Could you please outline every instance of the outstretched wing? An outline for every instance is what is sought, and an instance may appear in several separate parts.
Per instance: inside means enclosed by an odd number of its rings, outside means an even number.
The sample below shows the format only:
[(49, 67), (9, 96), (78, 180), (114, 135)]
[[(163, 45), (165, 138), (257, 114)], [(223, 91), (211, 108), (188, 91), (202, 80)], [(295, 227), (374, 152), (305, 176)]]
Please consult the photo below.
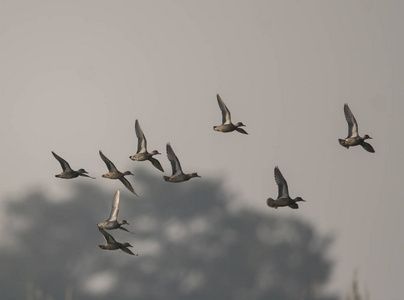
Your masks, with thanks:
[(72, 171), (72, 170), (69, 164), (62, 158), (52, 151), (51, 151), (53, 155), (59, 162), (64, 172), (68, 171)]
[(119, 211), (120, 192), (119, 188), (116, 192), (112, 201), (112, 205), (110, 214), (107, 221), (116, 221)]
[(298, 209), (299, 207), (297, 203), (293, 203), (288, 206), (293, 209)]
[(126, 247), (123, 247), (120, 249), (126, 253), (128, 253), (128, 254), (137, 256), (137, 254), (135, 255), (131, 250)]
[(107, 243), (111, 243), (112, 244), (116, 243), (115, 239), (108, 233), (103, 229), (98, 227), (98, 229), (104, 237)]
[(172, 175), (176, 175), (184, 173), (182, 171), (182, 169), (180, 163), (171, 146), (170, 143), (167, 143), (166, 148), (167, 156), (170, 162), (171, 162), (172, 170)]
[(364, 142), (361, 144), (363, 148), (369, 152), (374, 153), (375, 151), (372, 146), (368, 143), (366, 142)]
[(116, 172), (118, 171), (114, 164), (113, 164), (100, 150), (99, 153), (102, 159), (106, 165), (107, 167), (110, 172)]
[(138, 144), (137, 153), (142, 152), (147, 152), (147, 142), (145, 136), (141, 127), (137, 119), (136, 118), (135, 125), (135, 129), (136, 135), (138, 139)]
[(275, 176), (275, 180), (278, 186), (278, 198), (282, 198), (289, 197), (287, 183), (283, 176), (278, 167), (275, 167), (274, 172)]
[(152, 157), (149, 158), (151, 159), (149, 159), (153, 166), (160, 170), (160, 171), (164, 172), (164, 170), (159, 161), (156, 159)]
[(138, 196), (130, 183), (125, 177), (122, 177), (118, 179), (124, 184), (124, 186), (134, 194), (137, 196)]
[(354, 137), (358, 136), (358, 126), (355, 118), (348, 105), (348, 104), (345, 103), (344, 106), (344, 112), (346, 120), (348, 124), (348, 137)]
[(231, 116), (230, 112), (225, 104), (219, 95), (220, 94), (217, 94), (217, 98), (218, 104), (221, 110), (222, 114), (222, 124), (231, 124)]

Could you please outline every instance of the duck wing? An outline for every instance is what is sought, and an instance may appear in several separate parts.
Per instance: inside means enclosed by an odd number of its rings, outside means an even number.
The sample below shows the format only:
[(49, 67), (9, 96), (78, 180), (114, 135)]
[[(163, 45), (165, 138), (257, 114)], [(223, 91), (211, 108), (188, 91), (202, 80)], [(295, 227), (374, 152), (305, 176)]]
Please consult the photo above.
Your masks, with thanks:
[(358, 125), (355, 118), (348, 105), (348, 104), (345, 103), (344, 106), (344, 112), (346, 120), (348, 124), (348, 138), (350, 137), (354, 137), (358, 136)]
[(100, 150), (99, 153), (102, 159), (106, 165), (107, 167), (110, 172), (116, 172), (118, 171), (114, 164), (113, 164)]
[(278, 186), (278, 198), (285, 198), (289, 197), (288, 190), (288, 186), (286, 181), (283, 176), (278, 167), (275, 167), (274, 172), (275, 176), (275, 180)]
[(171, 143), (167, 143), (166, 148), (167, 156), (170, 162), (171, 162), (172, 170), (172, 175), (176, 175), (184, 173), (183, 172), (178, 158), (175, 154), (170, 144)]
[(118, 179), (124, 184), (124, 186), (134, 194), (137, 196), (138, 196), (130, 183), (125, 177), (122, 177)]
[(124, 231), (128, 232), (132, 234), (134, 234), (134, 233), (121, 226), (118, 228)]
[(294, 204), (290, 204), (289, 207), (293, 209), (298, 209), (299, 207), (297, 203), (292, 203)]
[(247, 134), (248, 136), (248, 134), (244, 129), (237, 127), (235, 130), (240, 133), (245, 134)]
[(107, 220), (108, 221), (116, 221), (119, 211), (120, 192), (119, 188), (116, 192), (112, 201), (111, 211), (109, 216)]
[(369, 152), (374, 153), (375, 151), (372, 146), (368, 143), (366, 142), (362, 142), (362, 144), (361, 144), (364, 149)]
[(131, 250), (126, 247), (123, 247), (120, 249), (126, 253), (130, 254), (131, 255), (135, 255)]
[(53, 155), (59, 162), (64, 172), (72, 171), (72, 170), (69, 164), (62, 158), (52, 151), (51, 151)]
[(116, 243), (116, 240), (108, 233), (103, 229), (98, 227), (98, 229), (104, 237), (107, 243), (114, 244)]
[(147, 152), (147, 142), (145, 136), (141, 127), (137, 119), (136, 118), (135, 125), (135, 129), (136, 135), (138, 139), (138, 144), (137, 153), (142, 152), (142, 153)]
[(86, 174), (80, 173), (79, 176), (87, 177), (93, 179), (97, 179), (94, 177), (90, 176)]
[(164, 172), (164, 170), (159, 161), (156, 159), (152, 157), (149, 158), (151, 159), (149, 159), (153, 166), (160, 170), (160, 171)]
[(217, 94), (217, 98), (218, 104), (221, 110), (222, 114), (222, 124), (231, 124), (231, 114), (229, 110), (219, 95), (220, 94)]

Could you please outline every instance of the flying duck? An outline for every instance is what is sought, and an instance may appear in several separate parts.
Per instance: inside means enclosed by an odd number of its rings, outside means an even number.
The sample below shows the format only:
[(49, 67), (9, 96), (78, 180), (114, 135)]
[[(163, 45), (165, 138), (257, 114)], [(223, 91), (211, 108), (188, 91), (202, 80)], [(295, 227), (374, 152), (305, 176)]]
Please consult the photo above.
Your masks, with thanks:
[(157, 159), (156, 159), (151, 156), (161, 154), (156, 149), (149, 153), (147, 150), (147, 141), (138, 120), (135, 120), (135, 130), (138, 141), (137, 153), (129, 157), (131, 160), (138, 161), (142, 161), (149, 160), (153, 165), (155, 167), (161, 171), (164, 172), (164, 171), (160, 163)]
[(281, 207), (288, 206), (293, 209), (298, 209), (299, 207), (297, 203), (295, 202), (302, 201), (306, 201), (301, 198), (302, 197), (297, 197), (293, 199), (289, 196), (288, 187), (287, 183), (282, 174), (277, 166), (276, 166), (274, 170), (275, 180), (278, 186), (278, 198), (275, 200), (271, 198), (267, 198), (267, 205), (270, 207), (276, 208)]
[(118, 179), (124, 184), (126, 188), (132, 192), (133, 194), (137, 195), (133, 188), (129, 182), (124, 176), (129, 175), (133, 175), (130, 171), (126, 171), (123, 173), (118, 170), (117, 169), (113, 163), (100, 151), (99, 152), (99, 153), (102, 159), (105, 163), (109, 171), (109, 172), (103, 175), (102, 176), (102, 177), (112, 179)]
[(184, 174), (181, 167), (180, 163), (171, 146), (168, 142), (166, 148), (167, 156), (168, 158), (171, 163), (172, 169), (172, 174), (170, 177), (166, 176), (163, 176), (164, 180), (168, 182), (176, 182), (174, 183), (180, 182), (187, 181), (192, 178), (197, 177), (201, 177), (196, 173)]
[(119, 228), (119, 229), (132, 233), (122, 226), (123, 225), (129, 225), (126, 220), (118, 221), (117, 222), (117, 218), (119, 210), (120, 195), (120, 191), (119, 188), (116, 192), (112, 201), (112, 205), (110, 214), (108, 218), (108, 219), (103, 222), (97, 224), (98, 228), (100, 228), (110, 230)]
[(241, 122), (237, 122), (239, 123), (233, 124), (231, 121), (231, 115), (229, 110), (219, 95), (218, 93), (217, 96), (217, 101), (222, 113), (222, 124), (218, 126), (214, 126), (213, 128), (215, 131), (224, 132), (231, 132), (235, 130), (238, 132), (245, 134), (249, 134), (243, 129), (239, 127), (244, 126), (246, 126)]
[(117, 242), (112, 236), (103, 229), (102, 228), (98, 228), (101, 233), (104, 237), (106, 241), (107, 242), (103, 245), (98, 245), (99, 248), (106, 250), (115, 250), (120, 249), (128, 254), (138, 256), (138, 254), (134, 254), (128, 247), (133, 247), (133, 246), (126, 242), (124, 243)]
[(95, 178), (85, 174), (89, 174), (83, 169), (82, 168), (76, 171), (71, 169), (71, 168), (67, 161), (62, 158), (52, 151), (51, 151), (53, 155), (59, 162), (63, 170), (61, 174), (56, 175), (54, 176), (58, 178), (69, 179), (74, 178), (80, 176), (87, 177), (92, 179), (96, 179)]
[(365, 134), (363, 137), (359, 136), (358, 131), (358, 125), (356, 120), (348, 105), (345, 102), (344, 107), (344, 112), (346, 120), (348, 124), (348, 136), (344, 139), (338, 139), (339, 142), (341, 146), (346, 147), (348, 150), (350, 146), (352, 146), (361, 145), (365, 150), (369, 152), (374, 153), (375, 151), (371, 145), (364, 140), (368, 139), (372, 139), (369, 135)]

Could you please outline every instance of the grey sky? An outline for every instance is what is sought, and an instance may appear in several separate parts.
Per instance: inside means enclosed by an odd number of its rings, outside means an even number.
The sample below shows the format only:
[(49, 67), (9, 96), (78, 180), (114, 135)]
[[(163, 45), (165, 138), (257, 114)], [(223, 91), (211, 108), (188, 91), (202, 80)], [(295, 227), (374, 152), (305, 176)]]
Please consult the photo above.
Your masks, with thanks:
[[(164, 154), (159, 159), (168, 174), (171, 168), (165, 154), (165, 144), (170, 141), (186, 172), (197, 172), (203, 177), (226, 177), (228, 187), (235, 195), (235, 201), (267, 212), (269, 219), (273, 214), (298, 215), (317, 226), (320, 231), (337, 234), (331, 254), (336, 264), (330, 290), (342, 292), (350, 285), (354, 270), (359, 269), (359, 283), (367, 286), (372, 299), (401, 299), (404, 289), (400, 281), (404, 266), (403, 205), (402, 199), (403, 103), (403, 3), (398, 1), (103, 1), (17, 2), (1, 1), (0, 20), (0, 70), (1, 94), (0, 127), (2, 139), (2, 202), (39, 185), (54, 195), (56, 200), (64, 197), (74, 182), (57, 180), (54, 175), (60, 173), (60, 167), (49, 151), (54, 151), (69, 162), (73, 168), (84, 168), (98, 178), (92, 183), (109, 191), (115, 188), (115, 184), (100, 177), (107, 169), (97, 153), (100, 149), (123, 171), (138, 164), (128, 160), (137, 148), (133, 121), (138, 118), (148, 140), (149, 150), (157, 149)], [(279, 166), (288, 183), (291, 195), (308, 199), (298, 211), (266, 208), (265, 200), (278, 194), (272, 171), (275, 165)], [(344, 102), (348, 103), (359, 124), (359, 134), (370, 134), (376, 153), (370, 154), (360, 148), (343, 149), (336, 139), (346, 137), (347, 126), (343, 113)], [(220, 94), (232, 113), (233, 122), (243, 121), (249, 135), (216, 133), (211, 127), (220, 124), (221, 116), (215, 94)], [(142, 196), (142, 187), (133, 182), (134, 189)]]

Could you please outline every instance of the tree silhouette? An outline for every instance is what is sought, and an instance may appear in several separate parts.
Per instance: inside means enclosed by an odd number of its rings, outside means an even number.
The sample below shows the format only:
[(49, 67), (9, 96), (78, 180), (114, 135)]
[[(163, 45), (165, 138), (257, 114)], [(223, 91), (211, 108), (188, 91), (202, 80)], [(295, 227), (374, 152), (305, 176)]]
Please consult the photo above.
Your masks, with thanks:
[[(68, 290), (71, 299), (110, 299), (111, 295), (115, 298), (126, 299), (336, 299), (321, 293), (321, 287), (327, 282), (332, 264), (325, 256), (332, 238), (319, 236), (311, 225), (299, 219), (280, 217), (276, 210), (268, 209), (263, 198), (263, 213), (245, 209), (237, 211), (231, 209), (233, 196), (224, 190), (222, 181), (202, 179), (180, 184), (165, 183), (157, 172), (148, 173), (139, 167), (134, 180), (146, 197), (136, 198), (120, 186), (121, 194), (119, 219), (126, 219), (131, 225), (126, 227), (135, 234), (118, 230), (109, 231), (117, 241), (132, 243), (134, 252), (140, 254), (136, 258), (119, 250), (109, 251), (99, 249), (97, 245), (105, 243), (95, 224), (106, 219), (109, 213), (112, 198), (116, 190), (107, 191), (98, 189), (82, 180), (78, 180), (69, 200), (57, 203), (53, 202), (42, 192), (34, 191), (24, 198), (9, 202), (7, 206), (7, 227), (3, 229), (15, 242), (11, 248), (4, 239), (0, 252), (0, 299), (27, 299), (27, 286), (40, 287), (43, 299), (63, 299)], [(55, 184), (64, 184), (58, 179)]]

